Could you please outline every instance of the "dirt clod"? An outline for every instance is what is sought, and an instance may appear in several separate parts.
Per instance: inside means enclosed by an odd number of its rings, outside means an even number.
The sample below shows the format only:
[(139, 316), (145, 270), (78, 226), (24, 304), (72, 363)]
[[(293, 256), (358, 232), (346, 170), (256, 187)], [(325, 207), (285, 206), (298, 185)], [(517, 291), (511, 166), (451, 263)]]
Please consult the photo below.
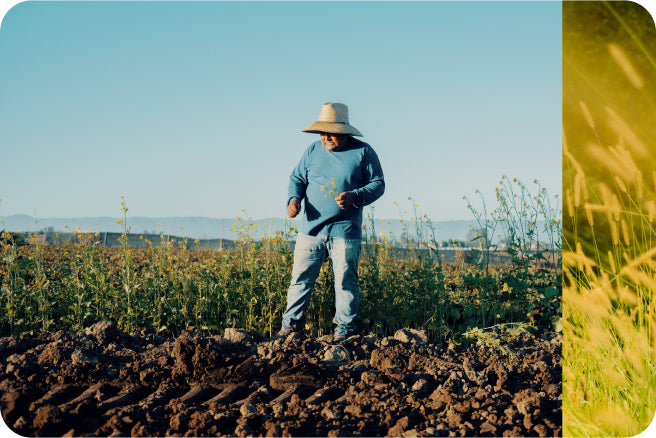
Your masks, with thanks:
[(117, 326), (111, 322), (105, 321), (101, 321), (87, 328), (85, 331), (86, 334), (95, 338), (98, 343), (102, 345), (107, 345), (115, 341), (119, 338), (120, 332)]

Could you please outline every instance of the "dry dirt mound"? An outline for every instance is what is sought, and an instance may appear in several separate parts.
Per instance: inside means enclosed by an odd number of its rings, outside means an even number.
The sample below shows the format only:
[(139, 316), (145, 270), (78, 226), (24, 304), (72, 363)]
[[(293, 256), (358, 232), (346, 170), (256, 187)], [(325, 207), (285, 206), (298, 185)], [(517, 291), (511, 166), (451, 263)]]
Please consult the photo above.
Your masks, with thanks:
[(332, 336), (307, 340), (295, 333), (285, 338), (262, 340), (239, 330), (228, 329), (223, 337), (186, 333), (174, 340), (143, 333), (132, 337), (119, 332), (112, 323), (99, 323), (80, 334), (60, 332), (40, 338), (7, 337), (0, 339), (0, 405), (5, 422), (17, 433), (28, 436), (172, 436), (248, 436), (339, 436), (561, 436), (561, 337), (558, 333), (538, 340), (527, 335), (510, 345), (515, 354), (511, 358), (482, 346), (450, 346), (441, 348), (427, 342), (421, 333), (403, 329), (393, 337), (354, 336), (339, 344), (332, 344)]

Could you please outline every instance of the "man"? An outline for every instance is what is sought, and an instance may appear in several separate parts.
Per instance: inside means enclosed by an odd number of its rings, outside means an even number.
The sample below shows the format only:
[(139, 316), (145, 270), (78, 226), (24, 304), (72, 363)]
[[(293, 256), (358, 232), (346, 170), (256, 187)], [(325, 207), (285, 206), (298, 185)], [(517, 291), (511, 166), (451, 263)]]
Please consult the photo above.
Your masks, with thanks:
[(355, 331), (355, 320), (359, 308), (358, 263), (361, 246), (363, 207), (372, 203), (382, 195), (385, 187), (382, 169), (376, 153), (368, 144), (352, 137), (363, 135), (349, 123), (347, 106), (340, 103), (327, 103), (322, 106), (318, 121), (306, 127), (303, 131), (320, 134), (320, 140), (313, 143), (308, 147), (290, 177), (287, 215), (292, 218), (297, 216), (304, 202), (304, 210), (294, 252), (294, 264), (280, 336), (303, 330), (306, 310), (310, 301), (311, 294), (323, 263), (327, 255), (332, 259), (335, 283), (335, 300), (336, 312), (333, 321), (336, 325), (334, 340), (340, 342)]

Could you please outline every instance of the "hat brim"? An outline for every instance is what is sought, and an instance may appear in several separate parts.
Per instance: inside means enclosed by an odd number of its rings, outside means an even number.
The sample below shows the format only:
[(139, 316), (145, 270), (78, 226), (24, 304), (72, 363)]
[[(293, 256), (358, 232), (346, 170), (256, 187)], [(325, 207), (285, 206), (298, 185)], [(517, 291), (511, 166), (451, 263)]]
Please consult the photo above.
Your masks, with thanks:
[(322, 132), (338, 134), (344, 134), (356, 136), (363, 136), (357, 129), (350, 125), (345, 123), (341, 123), (325, 122), (318, 121), (308, 126), (302, 130), (303, 132), (314, 133), (320, 133)]

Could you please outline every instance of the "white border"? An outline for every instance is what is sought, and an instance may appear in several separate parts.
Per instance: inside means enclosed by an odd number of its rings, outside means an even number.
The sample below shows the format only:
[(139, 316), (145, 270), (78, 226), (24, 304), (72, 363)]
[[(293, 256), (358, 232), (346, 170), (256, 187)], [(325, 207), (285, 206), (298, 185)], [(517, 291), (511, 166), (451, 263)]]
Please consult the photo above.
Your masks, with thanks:
[[(0, 0), (0, 23), (1, 23), (8, 11), (16, 5), (22, 2), (13, 0)], [(656, 20), (656, 0), (641, 0), (634, 3), (640, 4), (651, 14), (652, 19)], [(656, 423), (653, 418), (651, 424), (636, 437), (640, 438), (651, 438), (656, 437)], [(4, 438), (7, 437), (20, 437), (14, 431), (10, 429), (0, 417), (0, 437)]]

